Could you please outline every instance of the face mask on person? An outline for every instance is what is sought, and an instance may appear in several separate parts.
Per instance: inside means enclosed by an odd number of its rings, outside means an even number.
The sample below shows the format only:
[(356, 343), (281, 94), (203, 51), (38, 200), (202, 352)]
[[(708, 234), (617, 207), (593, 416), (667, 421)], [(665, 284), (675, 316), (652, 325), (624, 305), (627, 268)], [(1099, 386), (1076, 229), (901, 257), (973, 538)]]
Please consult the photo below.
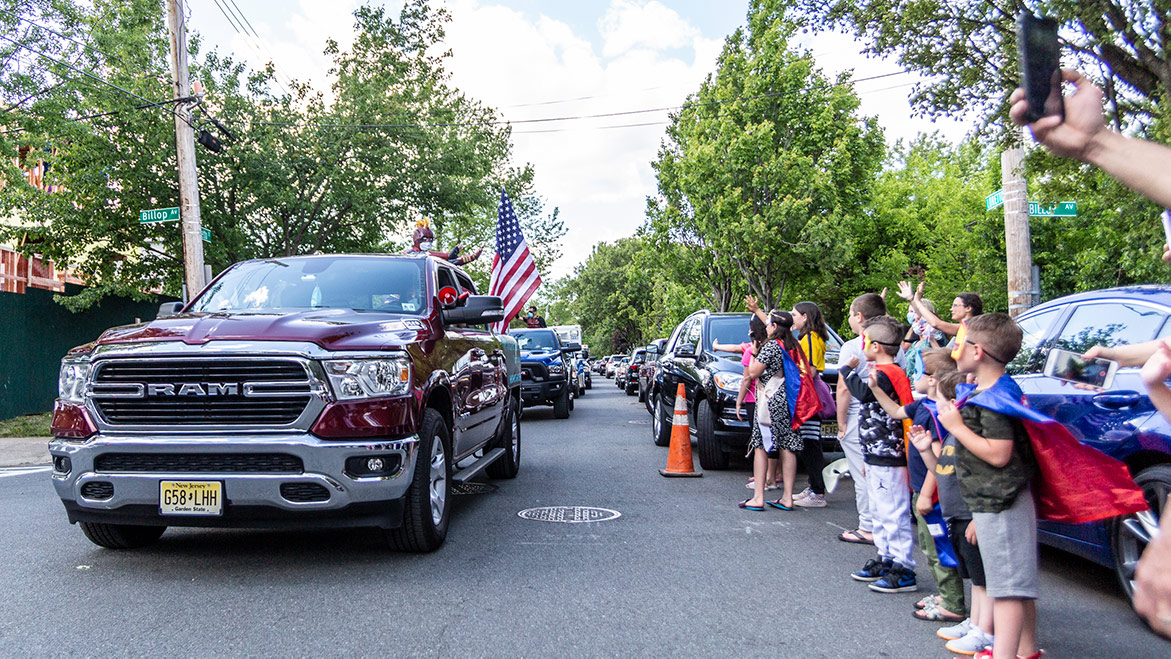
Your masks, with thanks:
[(527, 315), (530, 318), (534, 317), (535, 313), (534, 312), (530, 310)]
[(419, 243), (419, 246), (422, 251), (432, 251), (436, 244), (432, 241), (424, 241)]

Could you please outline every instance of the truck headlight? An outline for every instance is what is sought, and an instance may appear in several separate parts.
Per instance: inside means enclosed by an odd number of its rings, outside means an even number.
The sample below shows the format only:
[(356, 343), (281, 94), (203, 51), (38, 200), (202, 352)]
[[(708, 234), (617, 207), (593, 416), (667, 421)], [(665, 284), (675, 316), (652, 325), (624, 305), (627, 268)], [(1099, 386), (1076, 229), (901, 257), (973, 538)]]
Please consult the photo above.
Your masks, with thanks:
[(738, 392), (740, 388), (743, 378), (743, 374), (729, 373), (718, 373), (712, 376), (717, 386), (722, 389), (733, 392)]
[(91, 369), (91, 365), (88, 359), (68, 358), (62, 360), (59, 376), (59, 384), (58, 391), (60, 400), (64, 402), (83, 403)]
[(551, 375), (561, 375), (563, 372), (563, 365), (559, 363), (555, 363), (548, 366), (548, 370)]
[(324, 367), (335, 396), (339, 400), (346, 400), (397, 395), (406, 392), (409, 387), (411, 371), (409, 361), (404, 358), (375, 358), (373, 359), (344, 359), (324, 361)]

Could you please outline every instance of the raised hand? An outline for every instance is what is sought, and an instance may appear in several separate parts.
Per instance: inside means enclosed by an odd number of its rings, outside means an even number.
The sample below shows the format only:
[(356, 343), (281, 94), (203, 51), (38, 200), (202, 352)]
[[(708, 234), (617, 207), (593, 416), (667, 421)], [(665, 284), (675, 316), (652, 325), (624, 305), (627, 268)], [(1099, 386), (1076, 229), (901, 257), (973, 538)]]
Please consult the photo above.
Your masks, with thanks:
[(920, 281), (917, 287), (913, 298), (917, 300), (921, 299), (923, 294), (925, 285), (925, 281)]
[(867, 383), (870, 388), (874, 389), (879, 387), (877, 376), (877, 369), (872, 369), (874, 370), (869, 371), (867, 377)]
[[(1107, 130), (1103, 104), (1103, 91), (1077, 71), (1062, 69), (1062, 78), (1076, 87), (1075, 94), (1064, 98), (1065, 117), (1055, 116), (1044, 117), (1028, 125), (1035, 139), (1055, 154), (1086, 161), (1089, 149), (1100, 132)], [(1019, 88), (1010, 95), (1010, 118), (1018, 125), (1025, 125), (1025, 116), (1027, 109), (1024, 90)]]
[(1160, 341), (1155, 352), (1147, 361), (1144, 365), (1141, 371), (1142, 381), (1148, 385), (1156, 385), (1161, 383), (1169, 377), (1171, 377), (1171, 348), (1169, 348), (1166, 341)]
[(930, 450), (933, 439), (930, 433), (924, 427), (917, 425), (913, 425), (910, 430), (909, 439), (916, 449), (923, 451)]
[(954, 434), (959, 429), (964, 427), (962, 416), (952, 400), (944, 400), (937, 402), (937, 418), (944, 427)]
[(900, 281), (898, 284), (898, 296), (909, 303), (913, 299), (912, 286), (909, 281)]
[(744, 299), (744, 304), (748, 311), (755, 313), (759, 308), (757, 299), (751, 295), (747, 295)]
[(885, 286), (879, 294), (880, 297), (885, 300), (888, 290)]
[(847, 366), (851, 368), (855, 368), (861, 363), (857, 355), (853, 355), (845, 364)]

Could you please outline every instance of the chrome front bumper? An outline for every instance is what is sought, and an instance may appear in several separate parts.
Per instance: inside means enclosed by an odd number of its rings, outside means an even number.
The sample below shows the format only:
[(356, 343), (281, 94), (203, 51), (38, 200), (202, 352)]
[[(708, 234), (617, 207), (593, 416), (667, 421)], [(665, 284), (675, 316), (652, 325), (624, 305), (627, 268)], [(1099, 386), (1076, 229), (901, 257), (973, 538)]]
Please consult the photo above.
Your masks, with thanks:
[[(328, 521), (331, 513), (380, 510), (376, 504), (401, 500), (409, 489), (415, 464), (418, 440), (416, 436), (394, 440), (326, 441), (306, 433), (219, 436), (199, 435), (144, 436), (103, 433), (82, 442), (55, 438), (49, 445), (51, 455), (69, 457), (69, 473), (52, 472), (53, 485), (70, 514), (70, 521), (103, 521), (107, 518), (113, 523), (162, 524), (180, 526), (270, 526), (265, 517), (293, 522), (298, 519)], [(235, 471), (129, 472), (98, 472), (95, 467), (96, 459), (106, 453), (155, 455), (176, 454), (284, 454), (299, 457), (303, 464), (302, 473), (246, 473)], [(161, 480), (216, 481), (223, 483), (224, 513), (220, 516), (159, 516), (159, 486)], [(374, 455), (398, 455), (400, 467), (393, 475), (354, 477), (345, 472), (346, 459)], [(281, 484), (318, 484), (330, 492), (327, 500), (299, 502), (286, 499), (281, 492)], [(91, 482), (111, 483), (114, 495), (102, 500), (92, 500), (82, 496), (82, 487)]]

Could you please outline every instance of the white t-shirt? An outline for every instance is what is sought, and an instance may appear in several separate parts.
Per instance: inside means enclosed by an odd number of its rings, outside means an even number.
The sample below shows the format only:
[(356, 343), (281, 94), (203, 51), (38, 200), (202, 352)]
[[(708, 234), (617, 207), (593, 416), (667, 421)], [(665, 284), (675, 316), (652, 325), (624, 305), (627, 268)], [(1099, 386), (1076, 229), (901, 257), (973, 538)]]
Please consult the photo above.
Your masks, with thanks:
[[(854, 370), (860, 377), (865, 379), (868, 375), (869, 363), (863, 353), (863, 337), (859, 336), (844, 343), (840, 350), (838, 362), (839, 368), (849, 362), (852, 357), (856, 356), (859, 360), (859, 366)], [(906, 365), (905, 352), (901, 346), (893, 361), (905, 371)], [(851, 395), (848, 415), (856, 416), (860, 410), (860, 402)]]

